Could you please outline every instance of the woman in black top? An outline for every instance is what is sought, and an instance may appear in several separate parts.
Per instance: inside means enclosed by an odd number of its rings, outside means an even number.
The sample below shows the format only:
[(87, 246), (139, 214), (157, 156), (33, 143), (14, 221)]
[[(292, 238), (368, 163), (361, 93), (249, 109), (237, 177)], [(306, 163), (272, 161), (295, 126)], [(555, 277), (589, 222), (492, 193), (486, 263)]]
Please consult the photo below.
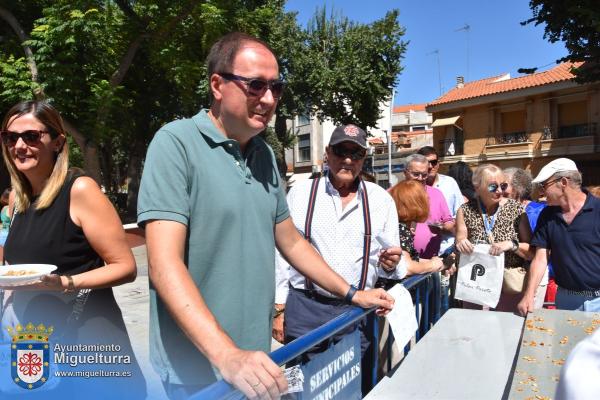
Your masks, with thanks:
[[(55, 329), (48, 341), (61, 345), (80, 345), (119, 346), (117, 351), (106, 351), (107, 347), (98, 347), (103, 356), (128, 356), (128, 358), (103, 358), (104, 363), (96, 361), (94, 365), (54, 365), (60, 370), (88, 370), (131, 371), (132, 377), (84, 379), (85, 397), (100, 397), (117, 393), (140, 399), (145, 396), (145, 382), (133, 353), (120, 310), (110, 287), (133, 281), (136, 276), (136, 266), (119, 218), (115, 210), (94, 180), (68, 168), (68, 149), (63, 121), (57, 111), (46, 102), (29, 101), (20, 103), (13, 107), (3, 119), (1, 135), (3, 157), (11, 177), (13, 191), (10, 196), (9, 211), (12, 216), (12, 223), (4, 249), (4, 257), (7, 264), (39, 263), (57, 265), (57, 271), (43, 277), (41, 282), (22, 287), (4, 289), (2, 299), (2, 326), (14, 326), (18, 323), (51, 326)], [(65, 393), (76, 386), (76, 379), (64, 379), (55, 389)], [(79, 352), (71, 350), (68, 355), (95, 356), (97, 352)], [(52, 388), (53, 376), (45, 385)], [(57, 364), (61, 364), (59, 351)]]

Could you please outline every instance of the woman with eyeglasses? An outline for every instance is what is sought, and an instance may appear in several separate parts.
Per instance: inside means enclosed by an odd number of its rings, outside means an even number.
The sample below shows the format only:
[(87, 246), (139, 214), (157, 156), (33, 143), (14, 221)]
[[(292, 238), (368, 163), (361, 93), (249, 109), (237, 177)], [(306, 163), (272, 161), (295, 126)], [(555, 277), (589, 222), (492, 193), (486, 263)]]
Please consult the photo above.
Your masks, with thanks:
[[(482, 243), (490, 244), (490, 254), (496, 256), (505, 253), (505, 269), (524, 268), (532, 256), (529, 246), (531, 231), (522, 205), (515, 200), (502, 197), (502, 191), (508, 187), (503, 171), (494, 164), (484, 164), (477, 167), (473, 174), (473, 183), (475, 190), (475, 198), (464, 204), (459, 208), (456, 221), (457, 232), (456, 237), (456, 247), (459, 252), (469, 254), (473, 252), (475, 244)], [(499, 302), (495, 309), (501, 311), (516, 312), (518, 303), (523, 295), (519, 293), (513, 293), (503, 286)], [(480, 308), (482, 307), (466, 303), (465, 308)]]
[[(10, 196), (9, 207), (12, 223), (4, 248), (4, 265), (0, 267), (0, 271), (7, 271), (15, 264), (52, 264), (58, 267), (53, 273), (42, 277), (39, 282), (23, 286), (2, 287), (2, 328), (31, 323), (36, 326), (41, 324), (54, 329), (51, 340), (62, 345), (78, 345), (83, 344), (112, 346), (113, 351), (103, 353), (108, 356), (123, 356), (121, 362), (105, 364), (102, 368), (115, 371), (130, 371), (132, 376), (128, 378), (101, 378), (85, 380), (91, 396), (95, 398), (121, 393), (138, 398), (145, 398), (145, 382), (133, 352), (120, 309), (115, 300), (111, 287), (133, 281), (136, 276), (136, 265), (119, 218), (114, 208), (95, 181), (76, 170), (68, 170), (69, 153), (63, 121), (55, 108), (43, 101), (26, 101), (17, 104), (8, 111), (2, 123), (0, 134), (4, 161), (10, 174), (13, 190)], [(73, 390), (77, 380), (63, 380), (54, 388), (60, 392)], [(72, 356), (87, 356), (94, 353), (71, 351)], [(47, 390), (57, 383), (51, 379), (45, 385)], [(102, 364), (80, 369), (98, 369)], [(70, 369), (66, 366), (55, 365), (62, 370)]]
[[(520, 203), (523, 207), (528, 219), (532, 234), (536, 227), (538, 218), (542, 210), (546, 207), (546, 203), (532, 200), (533, 187), (532, 178), (530, 173), (521, 168), (511, 167), (503, 170), (508, 185), (503, 190), (503, 196), (514, 200)], [(536, 291), (534, 301), (534, 307), (537, 309), (542, 308), (545, 301), (554, 303), (557, 288), (553, 278), (552, 266), (549, 264), (545, 274)]]

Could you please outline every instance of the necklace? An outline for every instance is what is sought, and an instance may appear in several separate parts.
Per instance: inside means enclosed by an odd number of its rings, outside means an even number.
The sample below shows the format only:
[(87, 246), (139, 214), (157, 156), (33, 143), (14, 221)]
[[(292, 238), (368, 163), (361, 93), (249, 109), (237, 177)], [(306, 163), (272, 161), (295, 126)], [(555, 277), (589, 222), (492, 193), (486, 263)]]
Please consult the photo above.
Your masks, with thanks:
[(485, 206), (480, 199), (478, 202), (479, 211), (483, 221), (484, 227), (488, 240), (490, 244), (494, 243), (494, 237), (492, 231), (495, 224), (496, 218), (501, 207), (500, 203), (492, 215), (488, 215)]

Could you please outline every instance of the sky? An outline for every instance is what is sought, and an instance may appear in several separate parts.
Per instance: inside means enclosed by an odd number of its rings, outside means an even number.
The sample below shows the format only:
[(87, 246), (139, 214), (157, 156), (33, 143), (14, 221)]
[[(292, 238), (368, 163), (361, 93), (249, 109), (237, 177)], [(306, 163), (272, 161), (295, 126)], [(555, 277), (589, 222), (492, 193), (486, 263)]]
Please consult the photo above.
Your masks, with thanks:
[[(528, 0), (395, 0), (372, 0), (368, 1), (348, 0), (329, 1), (307, 0), (287, 0), (285, 10), (298, 12), (297, 21), (304, 27), (318, 7), (326, 6), (329, 11), (333, 8), (344, 16), (356, 22), (369, 23), (382, 18), (386, 12), (395, 8), (400, 11), (399, 22), (406, 30), (402, 40), (410, 41), (401, 63), (404, 69), (399, 76), (395, 90), (395, 105), (429, 103), (454, 87), (458, 76), (463, 76), (466, 82), (509, 73), (511, 77), (521, 76), (516, 72), (520, 68), (539, 67), (538, 72), (552, 68), (557, 60), (567, 54), (563, 43), (549, 43), (543, 36), (545, 26), (529, 24), (521, 27), (520, 22), (529, 19), (532, 15)], [(467, 24), (469, 29), (463, 30)]]

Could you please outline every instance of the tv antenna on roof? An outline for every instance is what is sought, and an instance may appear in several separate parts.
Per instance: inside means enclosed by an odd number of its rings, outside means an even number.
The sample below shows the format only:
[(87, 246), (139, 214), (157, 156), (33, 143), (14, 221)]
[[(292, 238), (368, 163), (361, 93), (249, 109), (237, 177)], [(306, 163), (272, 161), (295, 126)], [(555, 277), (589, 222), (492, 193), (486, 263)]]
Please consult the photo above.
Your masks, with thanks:
[(466, 78), (467, 82), (469, 80), (469, 76), (470, 58), (469, 59), (470, 45), (470, 30), (471, 28), (469, 24), (465, 23), (466, 24), (462, 27), (455, 30), (453, 31), (456, 32), (465, 31), (466, 33), (466, 64), (467, 69), (466, 74)]
[(435, 54), (437, 58), (438, 75), (439, 89), (439, 94), (441, 97), (442, 93), (441, 75), (440, 58), (440, 54), (439, 49), (436, 49), (433, 51), (426, 54), (429, 55)]

